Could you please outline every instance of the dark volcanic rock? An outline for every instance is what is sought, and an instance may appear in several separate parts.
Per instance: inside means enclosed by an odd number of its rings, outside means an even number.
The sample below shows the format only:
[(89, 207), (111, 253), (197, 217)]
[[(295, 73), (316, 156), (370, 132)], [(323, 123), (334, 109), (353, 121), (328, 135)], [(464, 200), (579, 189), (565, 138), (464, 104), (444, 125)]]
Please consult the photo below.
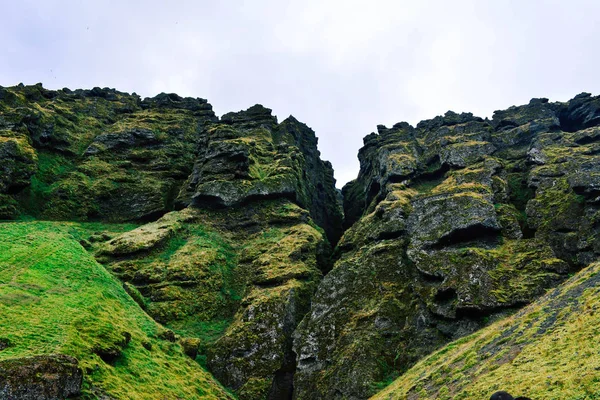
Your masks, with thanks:
[(420, 358), (449, 341), (471, 333), (516, 308), (531, 302), (577, 270), (600, 257), (600, 198), (598, 126), (598, 98), (583, 94), (567, 103), (550, 103), (545, 99), (534, 99), (527, 105), (496, 112), (490, 121), (463, 114), (450, 113), (418, 124), (416, 128), (402, 122), (390, 128), (378, 126), (378, 134), (367, 135), (359, 155), (361, 166), (358, 178), (343, 188), (347, 230), (338, 245), (338, 261), (318, 287), (309, 312), (295, 334), (294, 348), (299, 357), (295, 378), (295, 399), (341, 398), (367, 398), (388, 379), (404, 371)]
[(76, 359), (65, 355), (49, 355), (26, 358), (11, 359), (0, 361), (0, 398), (7, 400), (61, 400), (79, 395), (81, 391), (83, 372), (79, 367)]
[(341, 235), (342, 214), (339, 210), (331, 163), (321, 161), (314, 132), (304, 124), (291, 117), (279, 124), (269, 109), (256, 105), (247, 110), (223, 115), (220, 124), (210, 125), (202, 134), (194, 170), (178, 199), (180, 204), (201, 207), (208, 205), (227, 207), (238, 205), (257, 199), (288, 198), (309, 211), (315, 222), (325, 229), (330, 241), (335, 243)]
[[(0, 157), (4, 170), (0, 179), (0, 194), (9, 191), (16, 203), (0, 207), (0, 214), (12, 214), (25, 213), (48, 219), (98, 219), (116, 221), (152, 219), (173, 209), (175, 197), (192, 171), (200, 133), (205, 125), (216, 121), (211, 105), (202, 99), (182, 98), (176, 95), (163, 94), (141, 101), (137, 95), (131, 95), (108, 88), (76, 91), (62, 90), (50, 93), (38, 85), (2, 89), (5, 93), (0, 103)], [(29, 186), (29, 178), (35, 173), (36, 184)]]

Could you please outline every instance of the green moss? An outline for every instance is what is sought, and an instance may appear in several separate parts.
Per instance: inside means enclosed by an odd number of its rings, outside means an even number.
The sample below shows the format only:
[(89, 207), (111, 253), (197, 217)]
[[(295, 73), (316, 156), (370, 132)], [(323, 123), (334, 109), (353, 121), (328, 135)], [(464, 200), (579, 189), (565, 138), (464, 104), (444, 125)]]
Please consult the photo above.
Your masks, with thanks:
[(527, 185), (527, 175), (520, 173), (512, 173), (508, 175), (507, 180), (510, 198), (510, 202), (520, 211), (524, 211), (528, 201), (535, 197), (535, 191)]
[(267, 398), (267, 394), (272, 384), (271, 380), (262, 378), (251, 378), (239, 391), (239, 399), (266, 400)]
[(7, 195), (0, 194), (0, 220), (9, 220), (16, 219), (19, 215), (18, 207), (18, 203), (11, 197)]
[(575, 219), (581, 215), (581, 211), (585, 201), (584, 197), (576, 194), (570, 186), (565, 178), (559, 178), (554, 181), (550, 187), (545, 187), (537, 191), (535, 199), (531, 200), (527, 212), (529, 221), (542, 231), (552, 231), (558, 227), (573, 226), (577, 223)]
[[(215, 332), (222, 332), (222, 326), (225, 321), (231, 318), (244, 293), (245, 281), (243, 274), (236, 274), (237, 260), (232, 245), (214, 230), (199, 224), (180, 224), (173, 216), (174, 225), (169, 225), (165, 218), (156, 223), (146, 225), (108, 243), (102, 254), (138, 253), (137, 258), (117, 262), (111, 265), (112, 270), (124, 280), (135, 282), (146, 297), (147, 310), (154, 318), (164, 323), (180, 335), (202, 338), (209, 342), (214, 341)], [(155, 283), (162, 281), (166, 284)]]
[[(13, 345), (0, 353), (0, 359), (46, 354), (61, 353), (77, 357), (84, 371), (84, 398), (96, 398), (99, 391), (115, 398), (132, 399), (152, 399), (157, 393), (170, 398), (228, 398), (227, 394), (209, 375), (182, 353), (179, 345), (158, 339), (160, 327), (146, 315), (126, 293), (118, 282), (99, 265), (88, 254), (68, 232), (72, 227), (54, 223), (31, 222), (3, 224), (0, 230), (0, 337), (8, 338)], [(98, 355), (109, 349), (116, 351), (117, 357), (110, 365)], [(128, 343), (124, 341), (124, 332), (132, 336)]]
[[(468, 337), (449, 345), (418, 363), (389, 387), (377, 395), (373, 399), (403, 399), (417, 395), (423, 399), (435, 399), (448, 395), (452, 398), (463, 399), (480, 399), (498, 390), (502, 390), (536, 399), (593, 399), (599, 397), (598, 383), (600, 379), (596, 370), (600, 348), (596, 339), (598, 334), (600, 300), (597, 275), (600, 265), (596, 263), (514, 316), (498, 322)], [(462, 371), (460, 375), (453, 373), (458, 369)]]
[(442, 183), (445, 179), (443, 176), (438, 178), (426, 179), (421, 179), (414, 181), (416, 182), (411, 183), (410, 188), (415, 190), (423, 194), (428, 194), (432, 192), (432, 190)]

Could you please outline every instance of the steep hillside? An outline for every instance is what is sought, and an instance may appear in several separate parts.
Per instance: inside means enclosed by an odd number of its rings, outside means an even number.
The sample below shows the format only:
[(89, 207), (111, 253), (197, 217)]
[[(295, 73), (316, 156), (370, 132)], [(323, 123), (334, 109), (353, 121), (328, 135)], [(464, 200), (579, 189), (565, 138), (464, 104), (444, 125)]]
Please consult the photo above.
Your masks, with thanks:
[[(0, 224), (0, 399), (61, 399), (75, 396), (82, 399), (171, 399), (175, 398), (198, 399), (224, 399), (233, 398), (204, 370), (183, 353), (181, 345), (170, 338), (167, 331), (149, 318), (127, 294), (118, 281), (93, 259), (75, 238), (98, 226), (83, 226), (61, 223), (28, 222)], [(120, 230), (128, 226), (104, 227)]]
[(558, 400), (569, 399), (600, 399), (600, 343), (597, 338), (600, 333), (600, 264), (594, 263), (571, 279), (511, 317), (496, 323), (472, 335), (451, 343), (418, 363), (390, 386), (373, 398), (376, 399), (487, 399), (495, 391), (502, 390), (536, 399)]
[(416, 128), (402, 122), (389, 129), (380, 125), (378, 133), (367, 136), (359, 153), (361, 168), (358, 178), (343, 188), (347, 230), (339, 243), (336, 264), (320, 285), (312, 301), (311, 310), (296, 332), (294, 346), (299, 362), (295, 377), (297, 398), (366, 398), (439, 346), (473, 332), (531, 302), (571, 274), (599, 258), (600, 250), (600, 100), (583, 93), (567, 103), (548, 103), (546, 99), (534, 99), (527, 105), (496, 112), (492, 121), (453, 112), (418, 124)]
[(321, 231), (311, 221), (307, 211), (283, 199), (218, 210), (187, 209), (170, 213), (157, 221), (125, 233), (97, 246), (98, 259), (107, 264), (108, 269), (125, 282), (126, 287), (151, 317), (184, 337), (195, 358), (204, 365), (225, 385), (235, 390), (240, 399), (285, 398), (291, 395), (293, 375), (296, 363), (292, 348), (292, 333), (308, 309), (310, 299), (325, 269), (330, 248)]

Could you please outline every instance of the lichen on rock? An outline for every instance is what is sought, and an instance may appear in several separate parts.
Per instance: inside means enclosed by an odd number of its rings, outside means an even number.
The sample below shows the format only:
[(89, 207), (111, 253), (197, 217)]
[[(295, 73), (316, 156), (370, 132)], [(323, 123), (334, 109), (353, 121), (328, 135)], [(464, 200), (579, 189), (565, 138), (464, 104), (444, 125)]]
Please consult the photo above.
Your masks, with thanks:
[(59, 400), (76, 396), (80, 394), (83, 381), (83, 372), (75, 358), (63, 355), (47, 355), (5, 360), (0, 361), (0, 398), (8, 400)]

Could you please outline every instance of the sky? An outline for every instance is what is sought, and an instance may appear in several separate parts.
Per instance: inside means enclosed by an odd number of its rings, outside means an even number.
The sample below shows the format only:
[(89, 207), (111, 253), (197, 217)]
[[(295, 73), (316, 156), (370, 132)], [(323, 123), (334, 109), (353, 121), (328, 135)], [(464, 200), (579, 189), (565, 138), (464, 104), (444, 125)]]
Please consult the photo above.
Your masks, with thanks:
[(0, 61), (0, 86), (42, 83), (49, 89), (109, 87), (147, 97), (163, 92), (208, 99), (218, 115), (247, 108), (258, 103), (272, 109), (281, 122), (291, 114), (315, 130), (323, 158), (333, 162), (338, 187), (357, 176), (359, 166), (357, 156), (363, 138), (381, 124), (390, 126), (399, 121), (417, 122), (453, 110), (490, 118), (495, 110), (526, 103), (533, 97), (546, 97), (553, 101), (566, 101), (582, 91), (600, 95), (600, 1), (594, 0), (452, 0), (415, 0), (377, 1), (334, 0), (170, 1), (163, 0), (127, 1), (0, 0)]

